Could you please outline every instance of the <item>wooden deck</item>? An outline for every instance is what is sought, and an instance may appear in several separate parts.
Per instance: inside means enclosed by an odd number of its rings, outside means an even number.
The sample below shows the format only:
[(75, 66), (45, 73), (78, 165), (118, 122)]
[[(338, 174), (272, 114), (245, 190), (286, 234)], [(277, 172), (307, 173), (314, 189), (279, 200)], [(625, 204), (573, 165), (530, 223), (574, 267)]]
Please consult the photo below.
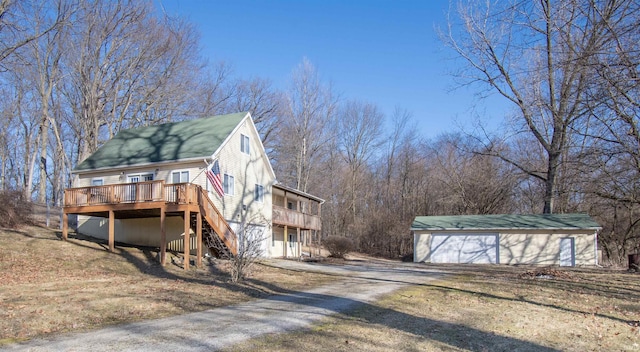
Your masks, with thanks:
[[(233, 255), (237, 255), (237, 242), (236, 235), (204, 190), (198, 185), (187, 183), (167, 184), (163, 181), (150, 181), (144, 182), (73, 188), (65, 189), (63, 216), (63, 239), (66, 240), (68, 235), (68, 214), (77, 214), (109, 218), (109, 250), (114, 252), (114, 219), (159, 217), (161, 237), (160, 242), (160, 262), (165, 265), (167, 244), (165, 220), (167, 215), (181, 214), (184, 219), (184, 233), (189, 233), (191, 229), (191, 216), (195, 213), (196, 225), (194, 231), (196, 233), (197, 253), (196, 265), (201, 266), (203, 226), (206, 230), (212, 230), (221, 240)], [(184, 268), (188, 269), (190, 254), (189, 241), (184, 241)]]
[(320, 216), (301, 212), (285, 208), (277, 205), (273, 205), (273, 224), (278, 225), (299, 228), (302, 230), (321, 230), (321, 220)]

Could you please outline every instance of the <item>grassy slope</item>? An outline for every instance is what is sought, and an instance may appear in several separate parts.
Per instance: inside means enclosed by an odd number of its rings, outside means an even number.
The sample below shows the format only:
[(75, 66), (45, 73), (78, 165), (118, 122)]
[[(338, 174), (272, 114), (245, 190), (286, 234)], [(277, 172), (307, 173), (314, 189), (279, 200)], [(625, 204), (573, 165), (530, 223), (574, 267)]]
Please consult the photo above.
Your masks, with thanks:
[(117, 246), (115, 254), (107, 252), (104, 245), (87, 240), (70, 238), (68, 242), (59, 241), (59, 234), (51, 230), (37, 227), (29, 227), (18, 231), (0, 230), (0, 344), (56, 332), (71, 331), (84, 331), (113, 324), (117, 324), (204, 310), (248, 300), (292, 289), (302, 289), (328, 281), (325, 275), (298, 273), (291, 275), (288, 271), (257, 265), (249, 280), (243, 284), (233, 284), (229, 282), (225, 263), (218, 261), (201, 269), (185, 271), (172, 263), (163, 267), (157, 264), (156, 253), (148, 249)]
[(255, 339), (231, 349), (236, 351), (249, 350), (360, 351), (386, 351), (393, 350), (418, 351), (640, 351), (640, 334), (638, 325), (640, 318), (640, 275), (614, 271), (577, 269), (562, 271), (568, 275), (562, 279), (534, 279), (521, 274), (526, 270), (537, 270), (532, 268), (463, 266), (450, 268), (452, 276), (427, 285), (411, 287), (391, 295), (373, 305), (366, 305), (355, 311), (334, 316), (306, 331)]

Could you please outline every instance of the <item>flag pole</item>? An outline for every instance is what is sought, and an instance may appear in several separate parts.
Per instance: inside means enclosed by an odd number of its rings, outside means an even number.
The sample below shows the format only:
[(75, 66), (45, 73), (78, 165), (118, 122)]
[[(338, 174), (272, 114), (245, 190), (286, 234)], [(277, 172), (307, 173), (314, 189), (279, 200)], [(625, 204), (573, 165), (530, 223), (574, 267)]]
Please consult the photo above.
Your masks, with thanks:
[(204, 167), (195, 177), (194, 176), (190, 183), (193, 183), (203, 172), (209, 168), (209, 164), (207, 163), (207, 159), (203, 159), (203, 161), (206, 165), (205, 169)]

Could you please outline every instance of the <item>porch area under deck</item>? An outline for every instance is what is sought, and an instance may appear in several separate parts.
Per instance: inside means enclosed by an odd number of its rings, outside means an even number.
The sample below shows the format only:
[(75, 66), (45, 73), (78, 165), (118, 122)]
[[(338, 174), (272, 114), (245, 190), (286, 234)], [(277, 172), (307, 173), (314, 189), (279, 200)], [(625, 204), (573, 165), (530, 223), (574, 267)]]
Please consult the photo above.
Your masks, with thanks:
[(190, 265), (190, 232), (193, 225), (196, 238), (196, 266), (202, 267), (203, 241), (203, 228), (207, 229), (205, 236), (214, 232), (233, 255), (237, 254), (237, 243), (235, 234), (203, 189), (198, 185), (188, 183), (166, 184), (162, 181), (149, 181), (143, 182), (72, 188), (66, 189), (64, 198), (62, 240), (68, 240), (68, 215), (73, 214), (100, 217), (108, 219), (108, 248), (112, 253), (115, 249), (115, 219), (159, 218), (160, 244), (160, 264), (164, 266), (166, 262), (167, 240), (166, 219), (170, 216), (179, 216), (183, 218), (183, 226), (184, 269), (188, 269)]

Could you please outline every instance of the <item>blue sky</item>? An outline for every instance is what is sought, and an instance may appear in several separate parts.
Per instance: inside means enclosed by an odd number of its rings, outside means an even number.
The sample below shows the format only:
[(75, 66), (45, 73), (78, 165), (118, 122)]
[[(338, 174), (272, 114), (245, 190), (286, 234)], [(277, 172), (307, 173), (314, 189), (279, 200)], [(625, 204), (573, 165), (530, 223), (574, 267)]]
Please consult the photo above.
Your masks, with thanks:
[(493, 126), (501, 121), (507, 107), (504, 101), (496, 98), (481, 101), (467, 88), (450, 91), (456, 85), (449, 73), (455, 68), (456, 62), (449, 59), (452, 55), (438, 39), (435, 28), (446, 26), (445, 14), (449, 5), (449, 0), (367, 0), (263, 1), (253, 0), (154, 0), (157, 5), (162, 5), (169, 14), (183, 16), (195, 24), (201, 34), (202, 54), (211, 62), (224, 61), (233, 65), (236, 74), (242, 78), (259, 77), (271, 79), (277, 88), (286, 89), (293, 69), (306, 57), (311, 61), (325, 81), (331, 81), (335, 90), (345, 99), (356, 99), (377, 104), (388, 117), (397, 105), (412, 113), (421, 135), (431, 138), (443, 133), (459, 131), (459, 125), (468, 125), (478, 115)]

